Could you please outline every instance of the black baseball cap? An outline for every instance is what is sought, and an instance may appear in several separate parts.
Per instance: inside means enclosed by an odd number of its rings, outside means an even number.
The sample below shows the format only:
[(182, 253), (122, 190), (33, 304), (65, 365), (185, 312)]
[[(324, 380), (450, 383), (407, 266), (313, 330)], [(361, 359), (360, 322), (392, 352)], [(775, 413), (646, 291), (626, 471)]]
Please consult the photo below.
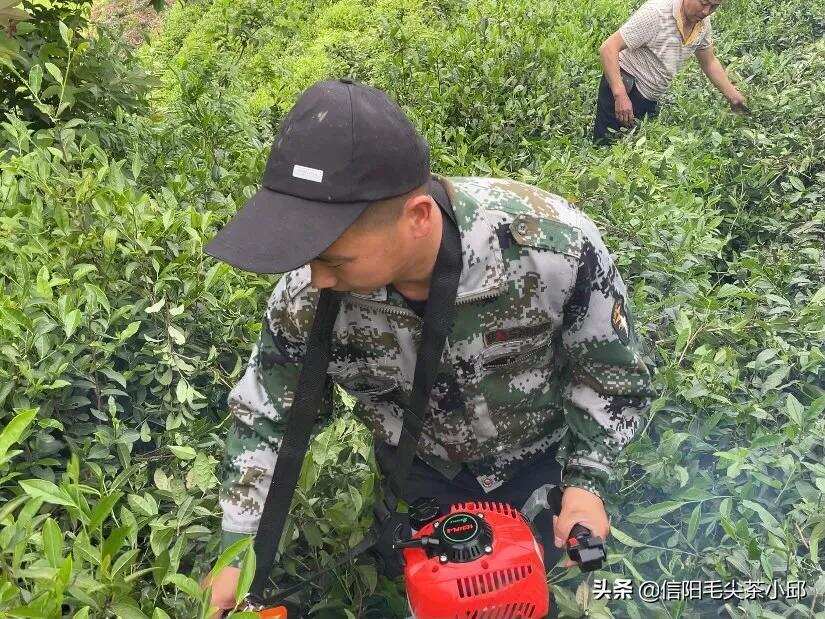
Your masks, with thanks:
[(400, 196), (430, 181), (429, 148), (399, 106), (390, 100), (381, 90), (346, 79), (318, 82), (305, 91), (284, 119), (269, 156), (260, 189), (204, 249), (207, 254), (241, 269), (261, 273), (283, 273), (306, 264), (327, 249), (373, 201)]

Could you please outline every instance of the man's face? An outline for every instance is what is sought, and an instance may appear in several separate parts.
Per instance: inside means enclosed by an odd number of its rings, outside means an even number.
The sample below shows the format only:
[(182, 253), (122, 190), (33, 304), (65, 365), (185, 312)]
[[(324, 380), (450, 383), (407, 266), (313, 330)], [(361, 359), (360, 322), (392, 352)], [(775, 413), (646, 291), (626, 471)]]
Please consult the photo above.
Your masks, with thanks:
[(686, 19), (697, 21), (710, 15), (722, 4), (722, 0), (683, 0), (683, 5)]
[[(398, 220), (375, 229), (366, 229), (356, 225), (348, 229), (316, 259), (310, 262), (312, 286), (318, 289), (330, 288), (336, 291), (367, 293), (396, 281), (410, 272), (421, 255), (422, 238), (433, 223), (421, 220), (421, 215), (409, 207), (408, 202)], [(432, 200), (428, 195), (412, 199), (419, 202)], [(439, 208), (433, 203), (434, 209)]]
[(398, 231), (389, 226), (384, 232), (355, 229), (348, 230), (317, 258), (310, 262), (312, 286), (318, 289), (331, 288), (336, 291), (347, 292), (351, 291), (365, 293), (387, 285), (394, 279), (398, 254), (392, 249), (399, 244), (393, 241)]

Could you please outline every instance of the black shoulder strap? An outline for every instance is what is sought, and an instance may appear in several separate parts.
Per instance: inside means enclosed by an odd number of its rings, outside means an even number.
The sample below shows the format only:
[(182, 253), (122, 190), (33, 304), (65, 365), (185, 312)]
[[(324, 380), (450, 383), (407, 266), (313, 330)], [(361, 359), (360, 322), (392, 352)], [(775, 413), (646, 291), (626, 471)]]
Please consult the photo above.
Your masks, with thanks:
[[(290, 409), (287, 427), (279, 449), (275, 468), (255, 538), (256, 570), (249, 596), (251, 600), (262, 599), (273, 564), (321, 400), (329, 361), (332, 329), (341, 301), (335, 293), (324, 289), (319, 300), (312, 329), (308, 338), (306, 355), (300, 372), (293, 405)], [(455, 313), (455, 301), (462, 263), (460, 235), (452, 219), (444, 217), (442, 238), (433, 273), (425, 311), (422, 341), (418, 352), (409, 407), (405, 410), (394, 469), (387, 472), (392, 495), (386, 498), (390, 510), (394, 512), (417, 448), (427, 415), (429, 399), (436, 378), (445, 341), (451, 329)], [(374, 544), (379, 535), (374, 527), (362, 541), (334, 565), (338, 565), (364, 551)]]
[(315, 314), (312, 328), (307, 341), (307, 350), (300, 372), (292, 406), (289, 411), (287, 426), (279, 448), (272, 478), (255, 538), (256, 571), (250, 591), (255, 596), (262, 596), (273, 564), (310, 438), (323, 396), (330, 353), (333, 327), (340, 305), (339, 293), (326, 289), (321, 291)]
[(394, 510), (402, 495), (407, 476), (417, 451), (421, 434), (429, 413), (429, 401), (438, 372), (446, 339), (451, 330), (455, 316), (455, 303), (462, 262), (460, 235), (453, 221), (445, 217), (441, 244), (432, 276), (430, 290), (425, 308), (422, 341), (418, 351), (409, 405), (405, 408), (401, 431), (392, 469), (387, 472), (389, 488), (394, 496), (388, 495), (386, 499), (389, 509)]

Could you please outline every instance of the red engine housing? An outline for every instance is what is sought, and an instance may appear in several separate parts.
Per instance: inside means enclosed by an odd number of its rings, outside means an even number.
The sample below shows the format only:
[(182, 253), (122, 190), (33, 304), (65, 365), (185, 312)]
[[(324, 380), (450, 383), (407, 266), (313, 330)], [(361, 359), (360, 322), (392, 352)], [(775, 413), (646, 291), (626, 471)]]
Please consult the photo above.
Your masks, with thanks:
[[(528, 520), (517, 510), (506, 503), (481, 501), (452, 504), (448, 513), (427, 524), (414, 534), (412, 538), (433, 537), (444, 522), (460, 524), (460, 513), (472, 514), (485, 524), (486, 533), (492, 535), (491, 552), (462, 555), (462, 562), (445, 561), (440, 557), (441, 551), (421, 548), (403, 548), (406, 592), (411, 609), (416, 619), (492, 619), (543, 618), (549, 613), (549, 591), (545, 576), (543, 549), (536, 539)], [(466, 527), (459, 524), (443, 531), (455, 530), (460, 537)]]

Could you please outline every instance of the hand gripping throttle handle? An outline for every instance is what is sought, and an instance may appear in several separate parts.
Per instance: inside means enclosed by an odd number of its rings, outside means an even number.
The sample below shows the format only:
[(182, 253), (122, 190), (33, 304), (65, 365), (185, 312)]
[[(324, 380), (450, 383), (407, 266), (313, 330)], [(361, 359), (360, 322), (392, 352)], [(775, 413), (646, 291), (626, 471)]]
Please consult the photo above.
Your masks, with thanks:
[(571, 530), (566, 543), (567, 552), (570, 559), (576, 562), (582, 572), (590, 572), (601, 568), (606, 557), (604, 542), (600, 537), (594, 536), (588, 528), (583, 525), (576, 523)]

